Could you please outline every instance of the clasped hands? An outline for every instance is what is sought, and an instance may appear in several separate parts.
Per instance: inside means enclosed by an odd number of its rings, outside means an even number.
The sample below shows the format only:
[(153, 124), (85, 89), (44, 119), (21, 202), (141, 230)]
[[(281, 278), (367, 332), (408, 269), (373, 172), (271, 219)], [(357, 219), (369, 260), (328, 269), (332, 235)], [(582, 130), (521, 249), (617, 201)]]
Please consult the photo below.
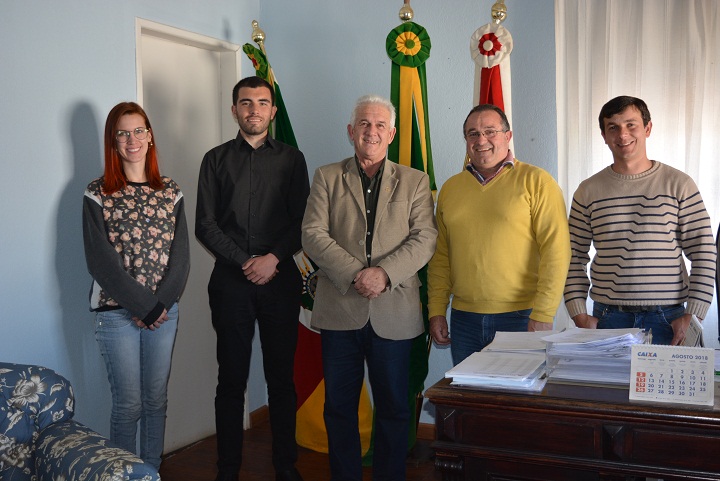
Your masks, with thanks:
[(275, 275), (279, 272), (276, 267), (279, 262), (278, 258), (273, 253), (269, 253), (265, 255), (252, 257), (245, 262), (242, 266), (243, 273), (249, 281), (257, 285), (262, 285), (266, 284), (275, 277)]
[(137, 317), (132, 317), (132, 319), (140, 329), (148, 329), (153, 331), (159, 328), (164, 322), (168, 320), (167, 311), (168, 310), (164, 309), (160, 316), (155, 320), (152, 324), (146, 325), (143, 320)]
[(387, 274), (382, 267), (368, 267), (358, 272), (353, 281), (353, 285), (358, 294), (368, 299), (374, 299), (387, 290), (390, 282)]

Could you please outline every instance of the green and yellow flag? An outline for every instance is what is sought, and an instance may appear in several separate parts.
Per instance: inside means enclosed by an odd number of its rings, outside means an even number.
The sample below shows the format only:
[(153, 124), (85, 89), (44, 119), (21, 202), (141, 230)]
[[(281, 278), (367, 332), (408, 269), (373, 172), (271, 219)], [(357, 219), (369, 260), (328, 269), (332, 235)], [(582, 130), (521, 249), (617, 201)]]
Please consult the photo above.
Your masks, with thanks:
[(388, 158), (396, 162), (426, 172), (430, 178), (430, 186), (434, 194), (436, 190), (433, 167), (427, 104), (426, 73), (425, 62), (429, 58), (431, 43), (429, 35), (423, 27), (413, 22), (406, 22), (391, 31), (386, 39), (386, 49), (391, 61), (391, 100), (397, 111), (396, 127), (397, 131), (395, 138), (389, 148)]
[[(394, 139), (389, 147), (388, 158), (396, 162), (422, 171), (428, 174), (433, 197), (436, 192), (430, 136), (427, 95), (425, 62), (429, 58), (431, 45), (430, 37), (423, 27), (413, 22), (405, 22), (394, 29), (387, 35), (386, 46), (387, 53), (391, 60), (391, 100), (397, 111), (396, 125), (397, 131)], [(419, 411), (422, 406), (422, 394), (428, 371), (428, 321), (427, 298), (427, 266), (418, 272), (422, 284), (420, 292), (425, 332), (414, 340), (411, 355), (409, 400), (412, 420), (419, 420)], [(417, 426), (416, 422), (411, 422), (408, 448), (414, 447)]]
[(252, 62), (257, 76), (267, 81), (270, 85), (274, 87), (275, 103), (277, 107), (277, 111), (273, 125), (270, 126), (270, 135), (277, 140), (297, 148), (298, 146), (282, 96), (279, 85), (277, 83), (272, 69), (265, 54), (259, 49), (248, 43), (243, 46), (243, 50)]

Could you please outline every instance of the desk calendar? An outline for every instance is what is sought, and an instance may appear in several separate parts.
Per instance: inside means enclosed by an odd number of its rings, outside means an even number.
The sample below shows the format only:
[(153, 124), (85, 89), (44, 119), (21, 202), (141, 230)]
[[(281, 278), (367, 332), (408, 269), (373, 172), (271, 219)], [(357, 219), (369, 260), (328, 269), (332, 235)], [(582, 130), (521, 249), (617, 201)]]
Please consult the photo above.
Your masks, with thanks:
[(632, 346), (630, 386), (630, 400), (636, 400), (713, 406), (714, 402), (714, 350), (709, 348), (637, 344)]

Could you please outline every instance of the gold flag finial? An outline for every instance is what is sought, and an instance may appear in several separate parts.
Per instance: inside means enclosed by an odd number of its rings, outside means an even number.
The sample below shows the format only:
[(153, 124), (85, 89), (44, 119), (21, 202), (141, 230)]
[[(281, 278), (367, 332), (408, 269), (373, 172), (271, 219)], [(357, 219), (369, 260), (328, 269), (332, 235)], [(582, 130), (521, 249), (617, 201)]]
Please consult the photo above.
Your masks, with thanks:
[(491, 15), (495, 24), (499, 25), (506, 19), (507, 15), (507, 9), (504, 3), (504, 0), (498, 0), (493, 5), (491, 9)]
[(399, 17), (402, 22), (406, 22), (412, 20), (414, 16), (414, 12), (410, 5), (410, 0), (404, 0), (404, 4), (401, 8), (399, 12)]
[(264, 47), (265, 33), (259, 26), (258, 22), (254, 19), (252, 22), (253, 31), (252, 29), (252, 40), (258, 44), (263, 52), (265, 53)]

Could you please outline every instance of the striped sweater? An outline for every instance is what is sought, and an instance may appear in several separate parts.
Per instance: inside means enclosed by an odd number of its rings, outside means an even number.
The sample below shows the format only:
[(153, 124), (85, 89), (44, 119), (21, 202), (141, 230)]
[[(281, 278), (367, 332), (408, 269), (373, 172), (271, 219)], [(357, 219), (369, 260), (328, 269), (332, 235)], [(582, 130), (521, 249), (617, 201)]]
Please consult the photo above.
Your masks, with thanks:
[[(687, 174), (654, 160), (652, 169), (636, 175), (620, 175), (608, 167), (581, 183), (574, 195), (569, 220), (572, 256), (564, 293), (565, 303), (571, 317), (587, 312), (586, 305), (588, 290), (593, 301), (614, 305), (670, 305), (687, 302), (687, 312), (703, 320), (713, 298), (716, 262), (716, 251), (709, 217), (696, 184)], [(587, 270), (591, 242), (596, 250), (588, 280)], [(690, 261), (690, 274), (688, 274), (683, 253)]]

